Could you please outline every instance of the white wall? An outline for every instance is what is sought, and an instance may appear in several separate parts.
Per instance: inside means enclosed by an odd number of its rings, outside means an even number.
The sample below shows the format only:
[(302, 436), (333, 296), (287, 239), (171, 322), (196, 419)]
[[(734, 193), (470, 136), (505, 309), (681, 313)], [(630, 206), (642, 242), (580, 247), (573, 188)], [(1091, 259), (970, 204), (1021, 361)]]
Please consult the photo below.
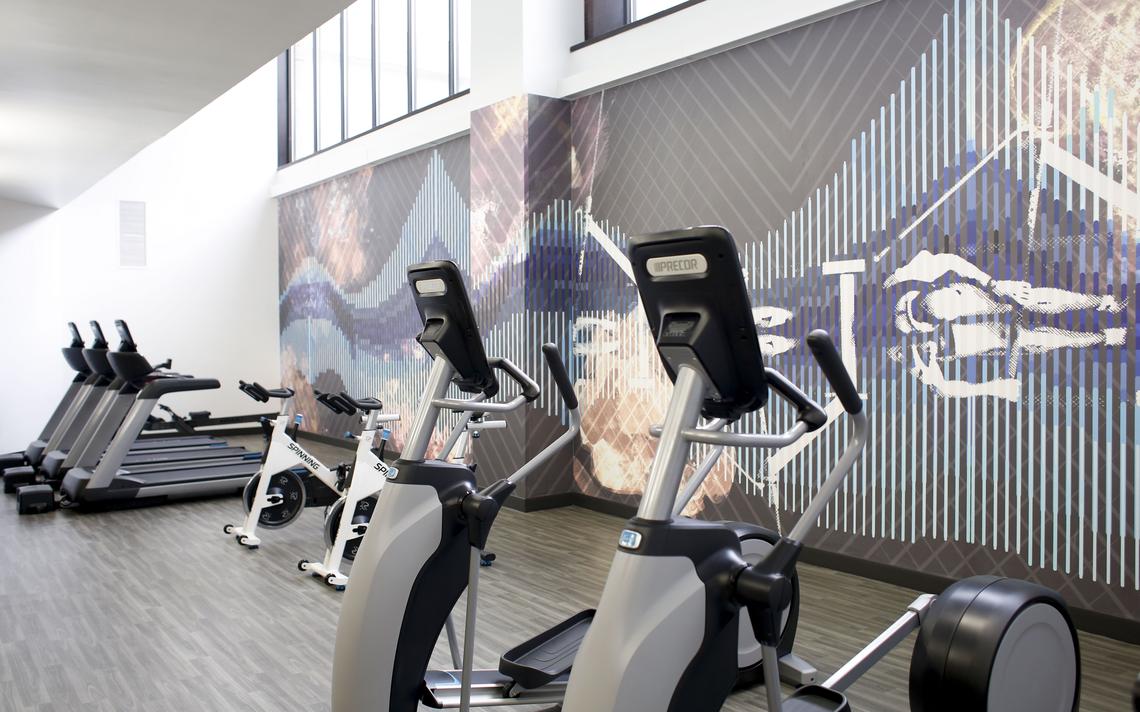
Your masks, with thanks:
[[(58, 352), (67, 339), (65, 321), (85, 322), (98, 318), (112, 340), (114, 318), (126, 318), (143, 353), (155, 363), (172, 356), (176, 370), (221, 379), (222, 390), (171, 396), (167, 402), (178, 410), (207, 409), (221, 416), (265, 410), (235, 389), (238, 378), (276, 383), (279, 376), (277, 213), (268, 189), (276, 171), (276, 68), (271, 64), (258, 71), (58, 211), (45, 214), (26, 207), (0, 203), (0, 331), (6, 346), (0, 350), (0, 452), (22, 448), (35, 437), (66, 384), (69, 373)], [(147, 268), (118, 267), (118, 201), (138, 200), (147, 202)]]

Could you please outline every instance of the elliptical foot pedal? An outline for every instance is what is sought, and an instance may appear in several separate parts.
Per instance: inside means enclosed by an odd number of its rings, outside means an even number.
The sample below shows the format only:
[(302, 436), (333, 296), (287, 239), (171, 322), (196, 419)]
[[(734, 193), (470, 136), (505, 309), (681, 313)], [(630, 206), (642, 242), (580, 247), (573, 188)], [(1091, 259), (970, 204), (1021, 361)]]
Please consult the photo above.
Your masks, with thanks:
[(817, 685), (809, 685), (800, 688), (787, 698), (783, 705), (784, 712), (851, 712), (852, 708), (845, 696), (840, 692)]
[(30, 485), (35, 484), (37, 480), (37, 474), (34, 467), (27, 466), (8, 468), (3, 475), (3, 485), (4, 493), (9, 494), (16, 494), (19, 488)]
[(52, 512), (56, 507), (54, 490), (48, 485), (40, 484), (20, 487), (17, 492), (17, 507), (19, 515)]
[(499, 672), (510, 677), (523, 688), (536, 689), (546, 685), (569, 672), (577, 652), (594, 618), (595, 610), (591, 609), (579, 613), (503, 654), (499, 664)]

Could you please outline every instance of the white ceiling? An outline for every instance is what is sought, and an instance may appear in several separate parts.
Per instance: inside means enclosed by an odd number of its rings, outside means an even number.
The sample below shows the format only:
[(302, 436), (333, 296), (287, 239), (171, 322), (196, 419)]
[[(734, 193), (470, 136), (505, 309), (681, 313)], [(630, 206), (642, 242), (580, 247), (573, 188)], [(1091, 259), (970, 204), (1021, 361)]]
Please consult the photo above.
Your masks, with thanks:
[(341, 0), (0, 0), (0, 197), (55, 208), (66, 203), (150, 143), (159, 138), (351, 2)]

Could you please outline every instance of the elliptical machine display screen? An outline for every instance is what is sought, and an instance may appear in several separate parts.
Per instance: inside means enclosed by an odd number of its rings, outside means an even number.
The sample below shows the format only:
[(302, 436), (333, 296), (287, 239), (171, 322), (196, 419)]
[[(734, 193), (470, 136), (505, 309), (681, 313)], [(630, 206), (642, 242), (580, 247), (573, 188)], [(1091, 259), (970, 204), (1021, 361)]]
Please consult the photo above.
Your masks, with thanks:
[(733, 419), (764, 406), (767, 400), (767, 385), (763, 361), (751, 315), (751, 302), (744, 282), (735, 244), (730, 234), (722, 227), (708, 226), (632, 237), (629, 252), (637, 285), (661, 359), (672, 380), (682, 365), (694, 367), (703, 375), (710, 390), (702, 405), (702, 413), (707, 417)]
[(474, 314), (458, 267), (451, 261), (434, 261), (411, 266), (408, 270), (408, 278), (416, 305), (425, 326), (416, 339), (434, 359), (442, 355), (455, 368), (456, 374), (452, 381), (464, 392), (485, 394), (489, 399), (498, 392), (498, 383), (486, 356)]

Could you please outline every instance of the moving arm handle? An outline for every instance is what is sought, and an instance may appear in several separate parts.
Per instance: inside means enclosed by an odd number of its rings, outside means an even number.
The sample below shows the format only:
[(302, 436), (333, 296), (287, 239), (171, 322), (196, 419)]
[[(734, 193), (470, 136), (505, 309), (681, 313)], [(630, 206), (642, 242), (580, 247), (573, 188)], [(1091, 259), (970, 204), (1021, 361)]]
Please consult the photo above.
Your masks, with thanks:
[(810, 332), (806, 338), (808, 346), (828, 381), (848, 413), (854, 415), (862, 411), (863, 403), (833, 341), (826, 331), (817, 329)]
[[(564, 378), (565, 370), (559, 351), (553, 343), (543, 345), (543, 353), (559, 386), (559, 390), (563, 397), (572, 396), (567, 398), (569, 426), (567, 430), (509, 477), (506, 482), (513, 486), (550, 460), (557, 451), (573, 442), (578, 437), (581, 427), (580, 416), (578, 412), (578, 402), (568, 378)], [(556, 366), (562, 369), (562, 375), (555, 371)]]
[(755, 565), (745, 567), (739, 571), (734, 583), (734, 596), (738, 602), (746, 606), (749, 612), (754, 634), (761, 644), (775, 646), (780, 641), (782, 613), (791, 604), (793, 595), (792, 576), (803, 546), (798, 542), (784, 538), (779, 540), (766, 557)]
[(578, 409), (578, 400), (564, 363), (556, 346), (548, 342), (541, 347), (547, 362), (547, 365), (563, 399), (569, 409)]
[(509, 359), (503, 358), (492, 358), (487, 360), (492, 368), (502, 371), (514, 381), (521, 389), (521, 393), (527, 402), (532, 402), (538, 398), (540, 394), (540, 389), (537, 383), (529, 376), (523, 372), (514, 364)]

